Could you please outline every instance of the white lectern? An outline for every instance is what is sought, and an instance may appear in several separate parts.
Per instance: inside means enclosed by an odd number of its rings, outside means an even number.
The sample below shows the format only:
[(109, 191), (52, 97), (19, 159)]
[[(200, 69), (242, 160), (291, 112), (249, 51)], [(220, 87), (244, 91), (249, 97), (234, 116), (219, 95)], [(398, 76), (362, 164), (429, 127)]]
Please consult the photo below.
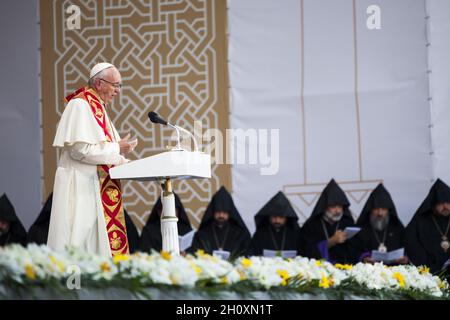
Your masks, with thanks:
[(197, 151), (193, 152), (180, 149), (176, 149), (142, 159), (130, 162), (126, 164), (110, 169), (110, 175), (112, 179), (124, 179), (142, 181), (163, 181), (163, 193), (162, 202), (163, 210), (161, 216), (162, 250), (169, 252), (179, 254), (179, 240), (177, 226), (178, 217), (176, 217), (175, 200), (172, 190), (172, 179), (186, 179), (211, 178), (211, 160), (210, 155)]

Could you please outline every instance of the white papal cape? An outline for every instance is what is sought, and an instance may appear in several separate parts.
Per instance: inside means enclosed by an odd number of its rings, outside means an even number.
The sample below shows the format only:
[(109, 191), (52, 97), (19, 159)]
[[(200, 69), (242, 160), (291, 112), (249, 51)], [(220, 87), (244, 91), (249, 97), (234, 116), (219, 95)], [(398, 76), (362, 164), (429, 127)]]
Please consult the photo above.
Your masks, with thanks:
[(53, 199), (47, 245), (55, 250), (63, 250), (68, 246), (76, 246), (88, 252), (110, 257), (112, 255), (110, 246), (102, 203), (97, 165), (103, 164), (110, 165), (119, 165), (128, 161), (121, 155), (118, 142), (120, 138), (116, 130), (105, 112), (107, 128), (112, 137), (113, 142), (109, 142), (104, 132), (97, 122), (87, 101), (79, 98), (73, 98), (67, 105), (61, 117), (53, 144), (53, 146), (59, 148), (60, 156), (54, 182)]

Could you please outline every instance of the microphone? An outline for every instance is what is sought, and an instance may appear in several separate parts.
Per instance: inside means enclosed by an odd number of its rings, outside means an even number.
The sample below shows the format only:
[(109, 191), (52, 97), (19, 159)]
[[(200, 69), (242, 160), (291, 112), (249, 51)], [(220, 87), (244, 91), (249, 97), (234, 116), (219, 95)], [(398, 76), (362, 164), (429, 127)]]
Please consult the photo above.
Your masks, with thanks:
[(168, 122), (160, 117), (156, 112), (152, 111), (151, 110), (148, 114), (148, 116), (151, 122), (158, 124), (168, 125)]
[(177, 146), (175, 150), (185, 150), (181, 148), (180, 137), (180, 130), (186, 133), (193, 139), (195, 152), (198, 152), (198, 145), (196, 140), (193, 134), (185, 129), (176, 125), (174, 125), (165, 120), (159, 116), (156, 112), (152, 111), (148, 112), (148, 116), (151, 122), (157, 124), (161, 124), (167, 126), (169, 126), (176, 130), (177, 134)]

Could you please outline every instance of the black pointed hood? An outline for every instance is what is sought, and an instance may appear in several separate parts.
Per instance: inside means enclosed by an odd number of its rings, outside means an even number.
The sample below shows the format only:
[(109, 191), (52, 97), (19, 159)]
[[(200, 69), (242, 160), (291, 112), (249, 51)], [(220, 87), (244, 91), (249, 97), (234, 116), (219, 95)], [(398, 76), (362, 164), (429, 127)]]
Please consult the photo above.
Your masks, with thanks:
[(291, 205), (289, 201), (283, 192), (279, 191), (276, 195), (271, 198), (258, 212), (254, 217), (256, 226), (258, 228), (269, 223), (269, 216), (283, 216), (287, 218), (287, 223), (293, 226), (297, 225), (298, 217), (295, 211)]
[(200, 230), (210, 224), (214, 219), (214, 213), (220, 211), (228, 212), (230, 216), (230, 222), (249, 232), (239, 213), (229, 192), (222, 186), (213, 196), (207, 208), (200, 224), (199, 229)]
[(0, 220), (7, 221), (10, 223), (10, 227), (9, 232), (13, 235), (22, 238), (26, 238), (27, 234), (25, 229), (15, 212), (14, 208), (12, 204), (9, 200), (5, 193), (0, 199)]
[(422, 203), (412, 218), (411, 222), (419, 216), (426, 214), (431, 213), (435, 205), (439, 203), (446, 202), (450, 202), (450, 187), (438, 178), (431, 188), (427, 196)]
[(365, 204), (357, 221), (357, 225), (360, 226), (370, 223), (370, 216), (372, 209), (377, 208), (384, 208), (389, 209), (390, 221), (398, 224), (403, 226), (398, 216), (395, 205), (390, 194), (384, 186), (380, 183), (372, 192), (369, 197)]
[(331, 180), (322, 192), (313, 210), (311, 215), (305, 223), (309, 221), (317, 218), (322, 217), (328, 207), (336, 205), (342, 205), (344, 209), (344, 215), (354, 220), (349, 209), (350, 203), (347, 197), (344, 192), (339, 186), (333, 178)]
[(47, 199), (39, 214), (37, 218), (30, 228), (28, 232), (27, 242), (29, 243), (46, 244), (47, 242), (50, 219), (51, 214), (52, 202), (53, 193), (51, 193)]
[(39, 215), (33, 224), (32, 227), (38, 225), (49, 224), (51, 212), (52, 204), (53, 191), (48, 197)]
[[(178, 208), (178, 225), (183, 224), (187, 226), (191, 229), (192, 229), (190, 222), (184, 207), (179, 196), (175, 193), (174, 192), (175, 202), (175, 206), (177, 210)], [(161, 197), (158, 197), (158, 199), (154, 205), (151, 212), (149, 217), (146, 223), (146, 226), (152, 224), (160, 224), (160, 217), (158, 213), (159, 210), (162, 210), (162, 204)]]

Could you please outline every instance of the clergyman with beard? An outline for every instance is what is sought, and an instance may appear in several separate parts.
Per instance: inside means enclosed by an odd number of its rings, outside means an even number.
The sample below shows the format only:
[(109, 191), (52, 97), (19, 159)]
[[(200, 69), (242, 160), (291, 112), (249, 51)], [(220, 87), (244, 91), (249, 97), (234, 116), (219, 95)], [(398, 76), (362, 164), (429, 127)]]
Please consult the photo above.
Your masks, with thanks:
[(279, 256), (284, 251), (290, 251), (296, 255), (301, 255), (301, 244), (300, 229), (298, 225), (298, 217), (285, 195), (280, 191), (261, 208), (255, 216), (256, 231), (252, 238), (248, 255), (260, 256), (263, 255), (265, 250), (276, 251)]
[(441, 180), (439, 178), (431, 188), (428, 195), (416, 212), (406, 229), (406, 248), (407, 254), (413, 264), (418, 265), (425, 265), (429, 267), (431, 272), (439, 272), (450, 257), (450, 244), (449, 240), (450, 218), (450, 187)]
[(193, 253), (200, 249), (209, 254), (213, 254), (216, 252), (226, 252), (231, 260), (243, 255), (247, 252), (250, 241), (250, 234), (239, 213), (235, 206), (231, 196), (225, 188), (221, 187), (218, 192), (214, 195), (205, 212), (198, 230), (195, 234), (190, 250), (188, 252)]
[(344, 230), (348, 227), (354, 227), (354, 221), (349, 209), (350, 204), (344, 192), (333, 179), (332, 179), (325, 188), (320, 196), (312, 213), (301, 229), (303, 239), (305, 256), (317, 259), (323, 259), (335, 263), (350, 263), (353, 259), (347, 240), (347, 234)]
[[(376, 262), (372, 257), (372, 250), (384, 253), (399, 249), (404, 248), (404, 227), (399, 218), (393, 201), (390, 194), (382, 184), (379, 184), (370, 195), (356, 223), (362, 230), (350, 240), (351, 249), (354, 255), (355, 262), (375, 263)], [(389, 264), (405, 264), (409, 262), (408, 257), (404, 256)]]

